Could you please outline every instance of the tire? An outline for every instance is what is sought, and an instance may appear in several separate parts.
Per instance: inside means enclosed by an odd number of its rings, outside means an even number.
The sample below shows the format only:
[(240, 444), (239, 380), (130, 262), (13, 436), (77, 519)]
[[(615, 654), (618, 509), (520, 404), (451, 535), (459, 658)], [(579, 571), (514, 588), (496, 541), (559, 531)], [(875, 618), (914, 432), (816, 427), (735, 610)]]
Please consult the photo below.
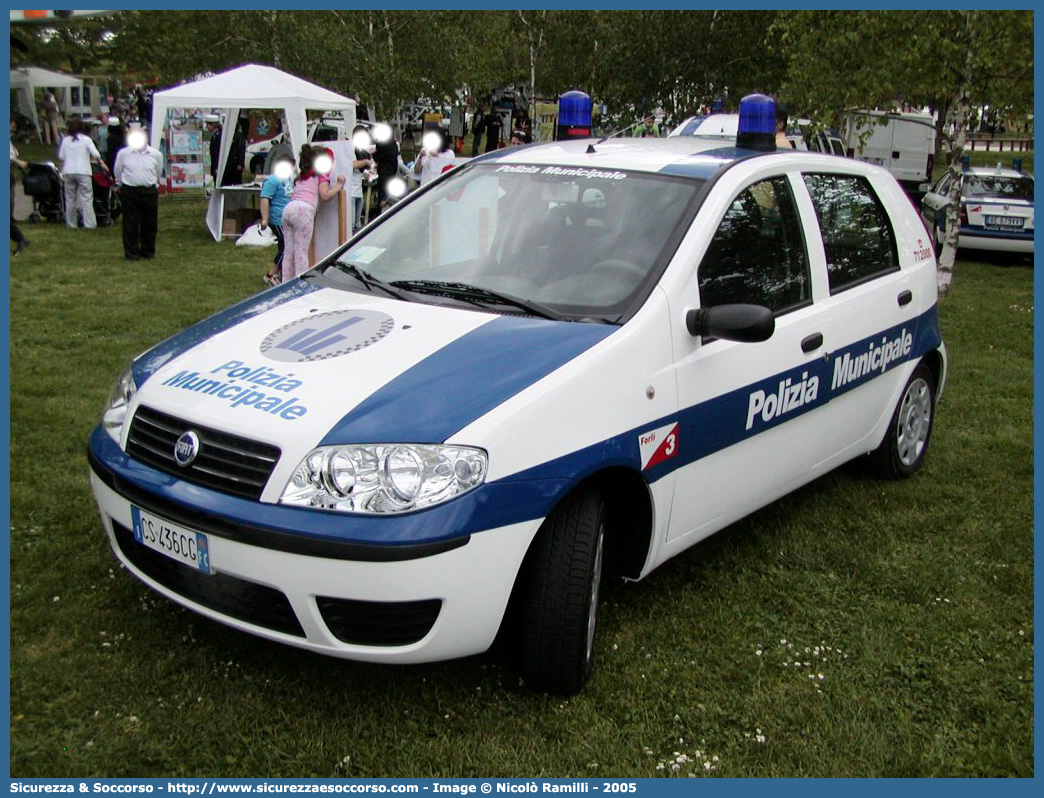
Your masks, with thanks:
[(934, 421), (936, 383), (934, 373), (923, 363), (919, 363), (905, 386), (891, 419), (883, 442), (870, 456), (871, 467), (877, 475), (890, 479), (901, 479), (909, 477), (920, 468), (928, 451)]
[(598, 604), (604, 563), (605, 511), (603, 499), (596, 491), (588, 489), (575, 493), (562, 502), (545, 521), (538, 533), (526, 562), (522, 586), (522, 636), (521, 669), (524, 680), (533, 689), (561, 695), (573, 695), (586, 684), (593, 667)]
[(943, 243), (940, 229), (937, 223), (933, 228), (933, 235), (934, 251), (937, 258), (940, 256), (943, 248)]

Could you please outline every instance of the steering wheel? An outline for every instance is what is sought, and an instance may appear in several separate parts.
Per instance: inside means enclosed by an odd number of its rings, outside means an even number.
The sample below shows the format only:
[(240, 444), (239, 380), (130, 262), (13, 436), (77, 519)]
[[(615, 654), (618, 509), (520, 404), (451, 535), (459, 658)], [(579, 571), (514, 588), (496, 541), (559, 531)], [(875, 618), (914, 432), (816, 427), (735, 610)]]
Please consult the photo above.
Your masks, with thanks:
[(646, 270), (637, 264), (626, 260), (614, 258), (598, 261), (589, 272), (592, 274), (597, 274), (603, 272), (609, 272), (614, 273), (622, 277), (642, 279), (646, 276)]

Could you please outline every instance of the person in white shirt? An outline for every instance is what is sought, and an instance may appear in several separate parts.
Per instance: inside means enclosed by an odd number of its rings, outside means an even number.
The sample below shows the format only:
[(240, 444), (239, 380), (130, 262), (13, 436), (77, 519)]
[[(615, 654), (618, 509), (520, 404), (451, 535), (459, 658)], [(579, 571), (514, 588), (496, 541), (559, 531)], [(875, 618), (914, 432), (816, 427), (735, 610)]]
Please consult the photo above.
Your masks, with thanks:
[(413, 171), (415, 176), (419, 176), (419, 185), (423, 187), (440, 175), (449, 165), (446, 161), (455, 159), (455, 153), (448, 146), (445, 135), (439, 130), (428, 130), (422, 138), (423, 147), (415, 160)]
[(127, 146), (120, 150), (116, 156), (114, 175), (121, 196), (124, 253), (127, 260), (154, 259), (158, 226), (158, 185), (162, 170), (162, 157), (160, 152), (149, 145), (145, 131), (140, 128), (134, 128), (127, 133)]
[[(356, 147), (354, 155), (350, 194), (353, 205), (352, 217), (353, 221), (352, 228), (353, 233), (357, 232), (361, 227), (364, 193), (364, 172), (373, 168), (374, 162), (369, 151)], [(361, 127), (356, 133), (360, 130), (366, 131)]]
[(68, 128), (69, 134), (62, 139), (59, 151), (59, 158), (62, 164), (62, 178), (64, 186), (65, 210), (66, 225), (72, 229), (78, 227), (78, 216), (82, 214), (83, 226), (89, 230), (97, 226), (93, 204), (92, 161), (100, 163), (105, 167), (100, 154), (87, 132), (86, 126), (80, 118), (74, 117), (69, 121)]

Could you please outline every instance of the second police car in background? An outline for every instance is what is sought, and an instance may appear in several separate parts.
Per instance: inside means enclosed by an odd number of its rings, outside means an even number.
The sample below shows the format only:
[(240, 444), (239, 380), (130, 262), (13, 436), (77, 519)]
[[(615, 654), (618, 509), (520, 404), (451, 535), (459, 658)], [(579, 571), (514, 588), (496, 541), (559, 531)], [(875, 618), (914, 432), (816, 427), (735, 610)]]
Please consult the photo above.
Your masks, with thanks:
[(89, 446), (92, 485), (110, 544), (129, 570), (153, 589), (200, 614), (257, 635), (333, 656), (388, 663), (422, 662), (482, 653), (502, 630), (517, 643), (523, 677), (534, 688), (570, 694), (586, 683), (594, 659), (600, 585), (606, 572), (636, 579), (720, 529), (847, 461), (863, 457), (887, 478), (910, 476), (924, 462), (947, 363), (938, 323), (935, 259), (917, 213), (892, 177), (873, 165), (805, 152), (772, 152), (771, 131), (732, 144), (688, 138), (559, 142), (499, 151), (450, 171), (379, 219), (309, 273), (203, 321), (136, 358), (119, 380)]
[[(1021, 159), (1015, 159), (1012, 168), (1005, 168), (999, 163), (994, 167), (971, 167), (965, 164), (960, 177), (959, 248), (1030, 254), (1034, 252), (1034, 177), (1021, 169)], [(946, 210), (949, 204), (948, 196), (953, 178), (948, 171), (936, 183), (922, 201), (921, 210), (925, 224), (932, 234), (936, 252), (940, 251), (946, 228)]]
[[(713, 113), (706, 115), (699, 115), (687, 118), (668, 133), (668, 137), (689, 136), (704, 139), (735, 142), (739, 131), (740, 114)], [(794, 149), (802, 150), (810, 149), (800, 133), (790, 132), (785, 136)], [(821, 139), (816, 138), (817, 148)], [(844, 155), (843, 151), (837, 154)]]

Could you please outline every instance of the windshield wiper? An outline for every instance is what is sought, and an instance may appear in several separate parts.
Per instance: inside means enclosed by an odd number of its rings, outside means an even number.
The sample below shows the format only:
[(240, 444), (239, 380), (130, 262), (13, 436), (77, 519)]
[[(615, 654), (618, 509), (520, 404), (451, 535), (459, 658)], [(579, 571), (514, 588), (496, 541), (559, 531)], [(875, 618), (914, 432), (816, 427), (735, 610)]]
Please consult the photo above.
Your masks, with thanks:
[(370, 291), (376, 286), (392, 297), (405, 301), (409, 301), (402, 293), (395, 291), (392, 285), (383, 281), (364, 270), (353, 264), (340, 261), (335, 261), (336, 267), (340, 270), (355, 278), (360, 282)]
[(520, 309), (531, 315), (553, 320), (566, 320), (570, 318), (545, 305), (465, 283), (430, 280), (398, 280), (389, 284), (395, 287), (418, 293), (447, 297), (482, 305), (505, 305)]

